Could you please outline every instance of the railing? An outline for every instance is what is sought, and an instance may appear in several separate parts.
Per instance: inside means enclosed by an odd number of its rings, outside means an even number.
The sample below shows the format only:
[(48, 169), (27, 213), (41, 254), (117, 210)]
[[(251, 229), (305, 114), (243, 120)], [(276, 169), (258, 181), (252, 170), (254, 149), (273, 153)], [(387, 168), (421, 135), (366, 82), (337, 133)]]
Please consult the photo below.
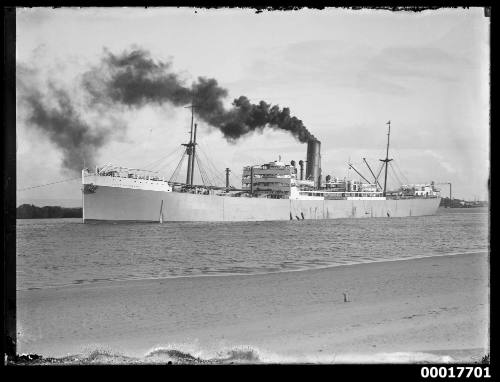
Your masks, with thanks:
[[(121, 172), (116, 169), (118, 168), (111, 169), (105, 168), (101, 168), (94, 172), (86, 171), (86, 175), (92, 175), (104, 177), (112, 177), (130, 179), (134, 179), (150, 181), (161, 182), (165, 182), (169, 183), (170, 182), (163, 177), (147, 175), (142, 175), (137, 173), (131, 172)], [(154, 173), (153, 171), (149, 173)], [(123, 169), (125, 168), (120, 168)], [(132, 169), (127, 169), (130, 170)], [(142, 170), (145, 171), (147, 170)]]
[(352, 197), (379, 197), (384, 196), (382, 192), (366, 192), (361, 191), (347, 192), (336, 192), (317, 190), (312, 190), (308, 191), (299, 191), (299, 195), (316, 196), (329, 196)]

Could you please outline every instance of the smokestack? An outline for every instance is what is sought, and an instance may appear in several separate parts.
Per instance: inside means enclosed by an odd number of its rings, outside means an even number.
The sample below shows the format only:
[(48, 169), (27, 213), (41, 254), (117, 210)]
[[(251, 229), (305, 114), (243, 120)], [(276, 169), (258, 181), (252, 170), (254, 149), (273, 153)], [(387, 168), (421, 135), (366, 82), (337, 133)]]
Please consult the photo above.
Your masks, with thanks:
[(317, 140), (309, 140), (307, 148), (307, 156), (306, 179), (314, 180), (314, 187), (316, 188), (320, 187), (321, 183), (321, 160), (320, 149), (321, 143)]
[(295, 160), (291, 160), (291, 162), (290, 163), (293, 169), (292, 168), (292, 173), (295, 174), (296, 180), (297, 178), (297, 171), (296, 164)]
[(226, 189), (229, 189), (230, 187), (229, 175), (231, 170), (228, 168), (226, 168)]
[(301, 160), (299, 161), (300, 171), (300, 180), (303, 180), (303, 176), (304, 164), (303, 160)]

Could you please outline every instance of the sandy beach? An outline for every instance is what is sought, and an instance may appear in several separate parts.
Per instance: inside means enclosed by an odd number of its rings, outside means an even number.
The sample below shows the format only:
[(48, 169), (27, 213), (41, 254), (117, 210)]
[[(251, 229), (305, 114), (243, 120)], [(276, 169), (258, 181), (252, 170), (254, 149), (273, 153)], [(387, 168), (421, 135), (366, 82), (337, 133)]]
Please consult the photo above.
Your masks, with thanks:
[[(45, 289), (18, 291), (18, 353), (36, 353), (45, 357), (57, 357), (99, 349), (134, 357), (143, 357), (154, 349), (177, 349), (204, 358), (210, 358), (225, 348), (251, 348), (257, 353), (259, 362), (392, 362), (397, 358), (404, 362), (419, 361), (423, 353), (436, 356), (437, 361), (474, 361), (489, 351), (489, 271), (487, 253), (468, 254), (343, 266), (314, 270), (247, 276), (189, 277), (170, 279), (123, 281)], [(344, 302), (344, 292), (348, 293), (350, 302)]]

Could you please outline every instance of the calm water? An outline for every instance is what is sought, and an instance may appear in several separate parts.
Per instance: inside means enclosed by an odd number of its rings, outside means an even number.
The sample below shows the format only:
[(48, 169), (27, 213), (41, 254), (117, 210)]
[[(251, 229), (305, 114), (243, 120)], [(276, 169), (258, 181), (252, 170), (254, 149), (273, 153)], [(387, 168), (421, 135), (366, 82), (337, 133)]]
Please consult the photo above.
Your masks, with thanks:
[(249, 274), (307, 269), (348, 264), (485, 251), (489, 248), (488, 209), (441, 209), (436, 215), (424, 217), (287, 221), (270, 222), (214, 223), (108, 223), (82, 224), (80, 219), (17, 220), (17, 289), (40, 288), (115, 280), (227, 274)]

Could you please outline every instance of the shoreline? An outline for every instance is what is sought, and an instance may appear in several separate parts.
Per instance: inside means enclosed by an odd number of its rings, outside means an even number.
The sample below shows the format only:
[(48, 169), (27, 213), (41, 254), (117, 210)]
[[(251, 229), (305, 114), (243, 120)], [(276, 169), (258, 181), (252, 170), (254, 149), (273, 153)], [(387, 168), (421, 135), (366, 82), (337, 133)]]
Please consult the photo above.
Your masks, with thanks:
[[(433, 256), (401, 261), (388, 261), (337, 266), (303, 271), (280, 272), (257, 275), (203, 276), (108, 282), (99, 284), (82, 284), (69, 287), (18, 291), (18, 353), (36, 353), (44, 357), (83, 353), (88, 350), (104, 349), (134, 357), (143, 357), (153, 349), (170, 348), (208, 356), (226, 348), (245, 347), (259, 350), (262, 359), (273, 359), (279, 355), (278, 362), (317, 360), (321, 362), (336, 362), (350, 354), (359, 359), (376, 359), (385, 353), (438, 353), (453, 360), (457, 357), (469, 358), (483, 349), (488, 352), (489, 302), (489, 267), (487, 254), (472, 254)], [(343, 292), (348, 292), (350, 302), (344, 302)]]
[(313, 268), (291, 269), (287, 269), (275, 271), (252, 273), (229, 273), (207, 274), (185, 275), (162, 277), (128, 278), (109, 280), (91, 281), (87, 282), (38, 287), (33, 287), (16, 289), (16, 292), (54, 289), (75, 288), (86, 286), (99, 285), (104, 286), (108, 284), (146, 281), (159, 281), (186, 278), (186, 279), (211, 277), (230, 277), (234, 276), (241, 277), (247, 277), (268, 275), (297, 272), (305, 272), (316, 271), (333, 268), (367, 265), (377, 263), (384, 263), (415, 260), (431, 258), (467, 255), (479, 255), (490, 254), (486, 248), (485, 250), (478, 250), (462, 252), (416, 256), (405, 258), (376, 260), (357, 263), (357, 262), (332, 265), (326, 265)]

